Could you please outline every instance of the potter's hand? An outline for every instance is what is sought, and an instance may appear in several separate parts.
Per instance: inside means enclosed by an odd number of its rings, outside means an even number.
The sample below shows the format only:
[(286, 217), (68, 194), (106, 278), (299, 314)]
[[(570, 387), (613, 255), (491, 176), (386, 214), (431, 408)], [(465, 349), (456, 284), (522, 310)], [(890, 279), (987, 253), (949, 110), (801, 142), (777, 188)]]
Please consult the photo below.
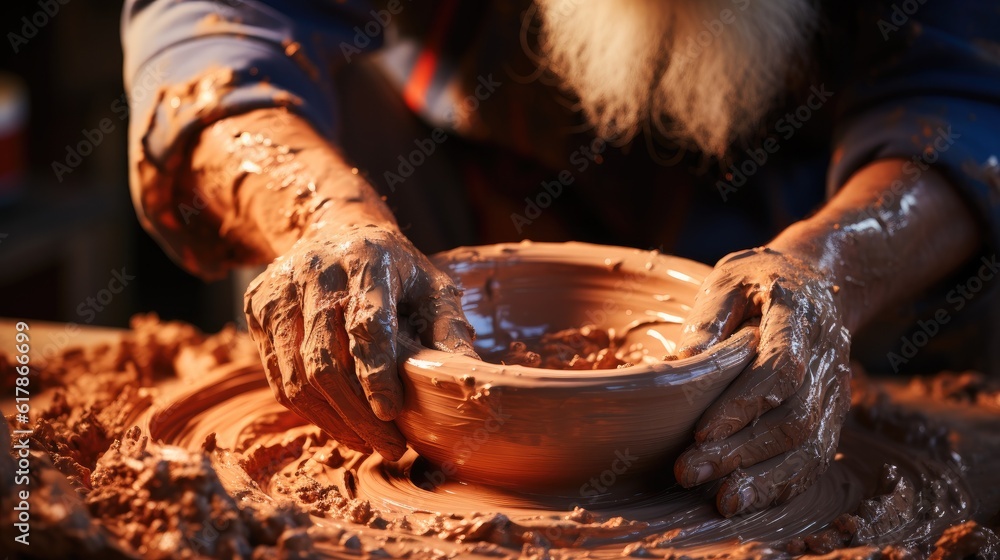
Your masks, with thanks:
[[(472, 346), (473, 331), (461, 311), (460, 293), (450, 279), (431, 264), (401, 233), (389, 227), (348, 227), (331, 234), (319, 229), (304, 236), (250, 285), (244, 298), (249, 330), (264, 360), (268, 381), (278, 401), (353, 449), (368, 452), (373, 449), (391, 460), (399, 459), (405, 449), (405, 440), (392, 422), (403, 405), (403, 392), (397, 373), (397, 331), (402, 327), (415, 331), (427, 343), (438, 349), (475, 356)], [(399, 325), (400, 310), (413, 319), (410, 325)]]
[(849, 402), (849, 337), (834, 299), (834, 284), (805, 262), (772, 249), (764, 248), (731, 254), (721, 260), (704, 283), (686, 323), (678, 357), (691, 356), (728, 337), (743, 321), (760, 316), (761, 338), (755, 360), (706, 411), (696, 426), (695, 443), (675, 462), (675, 475), (686, 488), (724, 477), (716, 497), (718, 510), (726, 517), (780, 503), (804, 491), (825, 471), (834, 455)]

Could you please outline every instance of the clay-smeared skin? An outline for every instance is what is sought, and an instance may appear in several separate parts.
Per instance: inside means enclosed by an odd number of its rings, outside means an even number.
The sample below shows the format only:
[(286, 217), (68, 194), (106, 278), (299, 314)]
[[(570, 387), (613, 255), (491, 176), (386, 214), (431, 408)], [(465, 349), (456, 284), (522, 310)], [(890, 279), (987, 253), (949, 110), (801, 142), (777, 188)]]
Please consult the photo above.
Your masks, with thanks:
[(202, 193), (207, 209), (190, 218), (217, 226), (221, 242), (240, 247), (238, 254), (252, 256), (246, 264), (264, 264), (287, 252), (308, 230), (368, 225), (372, 224), (398, 231), (393, 215), (370, 185), (304, 120), (282, 109), (266, 109), (222, 119), (203, 131), (199, 141), (192, 150), (185, 184), (193, 192)]
[[(819, 213), (788, 228), (765, 248), (731, 254), (721, 260), (706, 281), (686, 322), (678, 356), (690, 356), (731, 335), (742, 322), (759, 316), (761, 323), (761, 339), (757, 359), (707, 411), (697, 426), (696, 444), (675, 463), (676, 478), (686, 487), (725, 477), (716, 498), (720, 512), (728, 516), (781, 502), (804, 491), (827, 467), (834, 452), (849, 400), (849, 335), (889, 303), (915, 294), (960, 265), (974, 250), (978, 232), (970, 212), (942, 176), (930, 169), (914, 182), (903, 174), (901, 159), (875, 162), (857, 173)], [(901, 180), (905, 188), (892, 190), (893, 181)]]
[[(763, 317), (757, 358), (705, 413), (695, 428), (696, 445), (678, 459), (677, 480), (688, 487), (729, 475), (716, 496), (719, 511), (727, 516), (781, 502), (804, 491), (827, 467), (835, 451), (840, 429), (850, 403), (848, 353), (849, 337), (834, 306), (830, 283), (805, 263), (767, 248), (734, 254), (721, 261), (703, 286), (695, 308), (703, 313), (721, 308), (734, 309), (725, 320), (741, 322), (749, 315), (744, 307), (760, 300), (759, 312)], [(713, 316), (689, 315), (688, 326), (698, 326), (700, 332), (727, 328), (710, 326)], [(747, 297), (729, 285), (756, 292)], [(749, 420), (760, 419), (744, 429)], [(688, 342), (695, 333), (686, 332)]]
[[(698, 353), (732, 334), (743, 321), (760, 316), (762, 340), (758, 359), (699, 423), (697, 445), (676, 463), (676, 477), (687, 486), (726, 476), (716, 500), (724, 515), (760, 508), (800, 493), (827, 468), (847, 406), (849, 334), (887, 303), (917, 292), (961, 263), (973, 249), (977, 233), (970, 213), (942, 177), (930, 169), (913, 183), (903, 172), (903, 160), (884, 160), (860, 170), (816, 216), (791, 226), (765, 249), (733, 254), (719, 262), (689, 318), (687, 339), (681, 342), (681, 357)], [(405, 447), (401, 437), (388, 423), (403, 406), (394, 365), (397, 305), (416, 307), (434, 293), (439, 297), (433, 329), (423, 337), (442, 349), (471, 352), (471, 333), (460, 314), (457, 293), (402, 236), (384, 202), (303, 120), (274, 108), (225, 119), (207, 129), (191, 156), (190, 187), (209, 194), (207, 211), (200, 219), (218, 223), (221, 236), (261, 263), (285, 255), (248, 292), (246, 309), (276, 394), (280, 401), (360, 450), (370, 446), (389, 457), (398, 457)], [(890, 189), (901, 178), (905, 188)]]
[[(472, 328), (462, 319), (460, 293), (447, 276), (440, 272), (399, 233), (372, 225), (345, 229), (328, 236), (321, 228), (308, 233), (249, 286), (245, 299), (249, 330), (263, 357), (269, 382), (279, 402), (320, 426), (336, 439), (357, 450), (375, 450), (389, 459), (399, 459), (407, 445), (392, 421), (402, 408), (403, 393), (397, 372), (397, 310), (402, 301), (420, 307), (427, 323), (421, 334), (424, 343), (448, 352), (460, 352), (475, 356), (471, 344)], [(419, 325), (409, 325), (408, 330), (419, 330)]]
[(206, 130), (193, 152), (189, 180), (192, 188), (208, 194), (205, 220), (218, 222), (221, 236), (263, 262), (275, 259), (264, 274), (253, 282), (246, 293), (245, 308), (251, 335), (257, 344), (277, 400), (352, 448), (365, 451), (375, 450), (392, 460), (401, 457), (406, 442), (391, 423), (402, 407), (402, 390), (396, 371), (397, 310), (401, 307), (419, 310), (423, 323), (412, 327), (430, 347), (474, 356), (471, 328), (461, 313), (460, 294), (448, 277), (441, 273), (401, 234), (391, 214), (370, 186), (342, 161), (339, 155), (300, 118), (279, 110), (264, 110), (222, 120)]

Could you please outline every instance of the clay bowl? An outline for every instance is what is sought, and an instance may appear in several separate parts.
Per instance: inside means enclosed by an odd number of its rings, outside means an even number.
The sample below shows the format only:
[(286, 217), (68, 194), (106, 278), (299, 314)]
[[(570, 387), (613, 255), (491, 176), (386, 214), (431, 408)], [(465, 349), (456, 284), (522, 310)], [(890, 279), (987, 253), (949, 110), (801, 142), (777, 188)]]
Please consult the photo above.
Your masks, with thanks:
[(522, 243), (458, 249), (434, 256), (434, 262), (463, 288), (463, 309), (477, 331), (477, 348), (482, 356), (496, 355), (514, 339), (528, 341), (545, 333), (588, 324), (626, 334), (625, 343), (646, 356), (630, 368), (571, 371), (496, 364), (426, 348), (405, 335), (400, 340), (406, 359), (401, 372), (407, 401), (396, 423), (414, 450), (436, 467), (435, 476), (538, 493), (575, 496), (593, 478), (620, 481), (649, 474), (670, 479), (674, 459), (691, 441), (694, 424), (705, 409), (753, 358), (758, 330), (748, 327), (703, 354), (682, 360), (663, 362), (679, 338), (682, 323), (710, 266), (650, 251), (577, 243)]

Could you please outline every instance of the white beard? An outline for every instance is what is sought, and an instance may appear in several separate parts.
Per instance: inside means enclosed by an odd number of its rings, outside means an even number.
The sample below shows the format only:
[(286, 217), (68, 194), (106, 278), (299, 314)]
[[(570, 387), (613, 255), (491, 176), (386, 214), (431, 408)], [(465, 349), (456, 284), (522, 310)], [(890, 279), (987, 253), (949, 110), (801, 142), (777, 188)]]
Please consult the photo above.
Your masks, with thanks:
[[(648, 122), (674, 138), (690, 141), (707, 154), (722, 158), (735, 141), (749, 139), (787, 88), (790, 71), (806, 57), (818, 16), (812, 0), (537, 0), (542, 22), (541, 46), (548, 64), (580, 99), (581, 109), (600, 137), (629, 139)], [(729, 10), (732, 16), (722, 19), (723, 10)]]

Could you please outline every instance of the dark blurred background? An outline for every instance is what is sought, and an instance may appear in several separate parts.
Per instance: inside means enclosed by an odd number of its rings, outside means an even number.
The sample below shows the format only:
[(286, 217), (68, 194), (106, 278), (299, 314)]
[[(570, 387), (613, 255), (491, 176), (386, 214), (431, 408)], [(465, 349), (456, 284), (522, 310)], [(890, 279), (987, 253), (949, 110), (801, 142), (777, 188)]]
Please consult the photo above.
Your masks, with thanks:
[[(83, 325), (126, 326), (132, 313), (152, 311), (167, 319), (182, 319), (212, 332), (234, 318), (234, 298), (228, 282), (208, 284), (186, 273), (170, 261), (138, 223), (129, 196), (126, 151), (128, 121), (123, 101), (122, 54), (119, 33), (121, 3), (80, 0), (6, 0), (0, 8), (5, 38), (0, 50), (0, 216), (0, 317), (73, 322)], [(118, 280), (123, 268), (127, 286)]]

